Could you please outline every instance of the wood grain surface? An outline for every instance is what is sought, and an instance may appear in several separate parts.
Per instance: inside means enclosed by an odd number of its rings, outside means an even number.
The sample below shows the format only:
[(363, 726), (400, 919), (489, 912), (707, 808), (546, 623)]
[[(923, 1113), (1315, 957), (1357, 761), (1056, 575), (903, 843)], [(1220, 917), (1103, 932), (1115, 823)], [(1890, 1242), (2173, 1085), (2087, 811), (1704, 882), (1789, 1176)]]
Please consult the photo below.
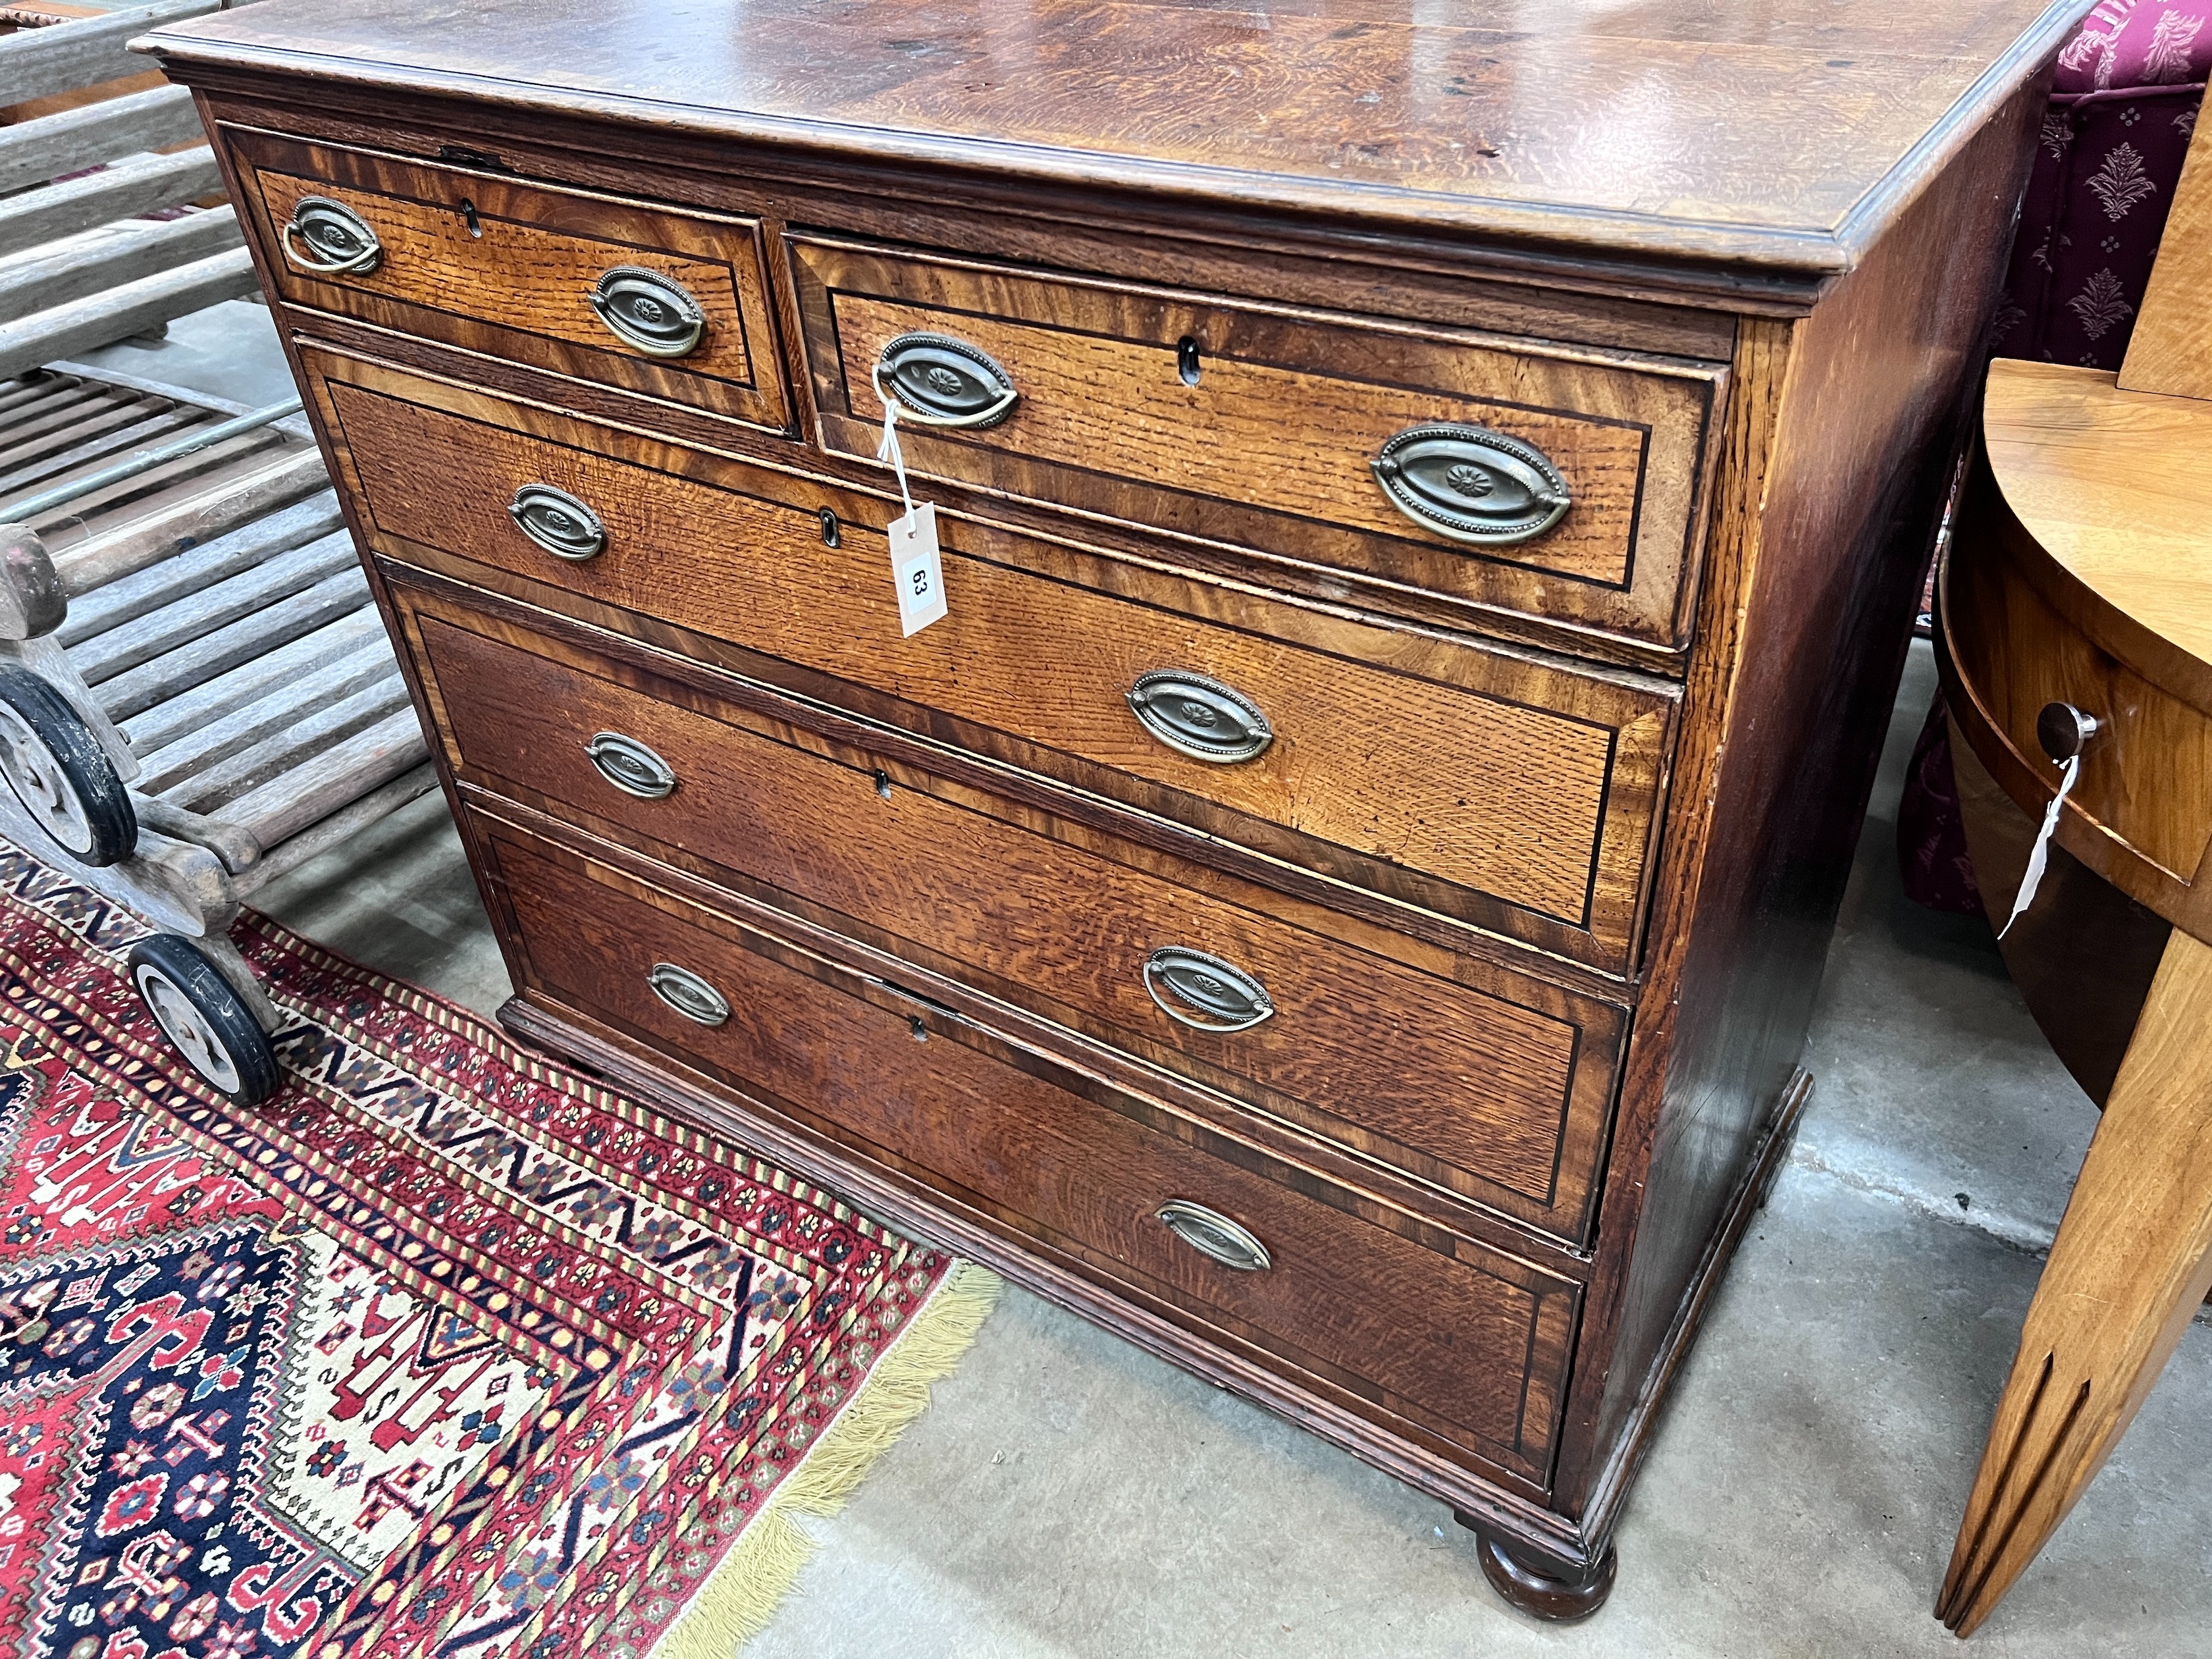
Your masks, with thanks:
[[(1970, 0), (1914, 14), (1861, 0), (1790, 13), (1724, 0), (1615, 9), (1470, 3), (1441, 22), (1364, 0), (1300, 0), (1263, 15), (1187, 4), (796, 0), (768, 16), (720, 4), (495, 7), (425, 27), (399, 0), (276, 0), (167, 37), (164, 66), (196, 86), (241, 201), (241, 159), (290, 132), (319, 161), (264, 170), (361, 189), (355, 152), (559, 197), (755, 228), (775, 327), (748, 335), (794, 390), (783, 428), (521, 354), (483, 321), (297, 296), (277, 311), (386, 615), (432, 599), (550, 665), (470, 686), (502, 731), (471, 733), (427, 673), (457, 636), (414, 635), (401, 653), (519, 983), (515, 1028), (860, 1199), (1337, 1442), (1567, 1571), (1601, 1562), (1663, 1398), (1810, 1088), (1796, 1062), (2037, 124), (2050, 58), (2083, 0)], [(941, 512), (952, 614), (908, 641), (892, 626), (881, 528), (896, 513), (854, 369), (882, 329), (924, 315), (1016, 360), (1030, 406), (994, 439), (913, 441)], [(1506, 557), (1473, 557), (1390, 520), (1348, 453), (1416, 403), (1528, 425), (1577, 472), (1583, 517)], [(1313, 1052), (1146, 1032), (1125, 969), (1163, 914), (1233, 945), (1328, 1041)], [(740, 841), (708, 818), (589, 807), (561, 709), (647, 729), (772, 830)], [(1163, 665), (1212, 675), (1260, 702), (1277, 738), (1249, 767), (1204, 768), (1154, 744), (1121, 702), (1132, 676)], [(1619, 1029), (1632, 1032), (1583, 1230), (1528, 1206), (1548, 1020), (1577, 1029), (1556, 1202), (1581, 1178), (1582, 1097)], [(1286, 1249), (1297, 1289), (1194, 1279), (1133, 1197), (1164, 1172)], [(506, 520), (514, 488), (542, 478), (602, 512), (611, 550), (556, 568)], [(640, 975), (664, 947), (726, 981), (741, 1016), (678, 1031)], [(1509, 1086), (1495, 1112), (1459, 1115), (1398, 1085), (1490, 1062)], [(958, 838), (923, 905), (858, 862)], [(1403, 1077), (1378, 1076), (1355, 988), (1425, 1018), (1391, 1037)], [(825, 251), (890, 272), (837, 290)], [(1285, 440), (1261, 418), (1272, 399), (1317, 435)], [(248, 239), (273, 292), (285, 284), (258, 219)], [(1160, 377), (1188, 335), (1199, 380)]]
[[(534, 988), (602, 1015), (849, 1138), (988, 1203), (1009, 1223), (1080, 1250), (1100, 1266), (1251, 1331), (1284, 1358), (1358, 1386), (1379, 1409), (1407, 1413), (1448, 1434), (1476, 1455), (1525, 1474), (1546, 1468), (1576, 1291), (1572, 1282), (1467, 1244), (1457, 1255), (1426, 1248), (1190, 1146), (977, 1051), (969, 1032), (920, 1001), (862, 1000), (775, 954), (774, 940), (574, 855), (496, 828), (489, 836)], [(1158, 1206), (1176, 1197), (1202, 1204), (1246, 1225), (1275, 1260), (1261, 1273), (1217, 1267), (1153, 1219)], [(647, 985), (647, 970), (665, 960), (705, 977), (731, 1005), (727, 1022), (708, 1028), (677, 1015)]]
[(1937, 1603), (1937, 1614), (1961, 1638), (1973, 1632), (2073, 1507), (2125, 1431), (2212, 1285), (2212, 947), (2178, 928), (2172, 934), (2032, 1302)]
[[(773, 150), (667, 127), (629, 128), (468, 103), (461, 118), (473, 143), (456, 130), (453, 106), (396, 99), (364, 85), (324, 81), (295, 82), (222, 73), (222, 89), (200, 94), (207, 131), (283, 131), (319, 142), (434, 157), (455, 143), (480, 158), (477, 165), (593, 191), (629, 196), (647, 179), (658, 196), (717, 211), (833, 228), (847, 235), (1280, 301), (1714, 362), (1728, 358), (1738, 308), (1803, 308), (1802, 277), (1736, 272), (1717, 310), (1695, 307), (1680, 295), (1627, 297), (1623, 283), (1556, 278), (1541, 285), (1470, 270), (1465, 239), (1450, 249), (1402, 237), (1348, 244), (1320, 227), (1281, 222), (1264, 229), (1219, 210), (1168, 217), (1112, 191), (1083, 191), (1080, 210), (1041, 214), (1036, 187), (973, 175), (925, 179), (881, 158), (871, 165), (864, 190), (828, 183), (809, 164)], [(1710, 306), (1714, 272), (1700, 275)]]
[(2212, 137), (2201, 127), (2194, 131), (2161, 236), (2157, 256), (2117, 380), (2122, 390), (2212, 400)]
[[(1469, 890), (1455, 910), (1504, 933), (1553, 943), (1608, 968), (1627, 961), (1672, 706), (1666, 694), (1475, 647), (1451, 653), (1456, 686), (1292, 649), (1265, 635), (1265, 605), (1245, 601), (1236, 629), (1164, 613), (979, 559), (946, 556), (951, 617), (908, 640), (900, 636), (885, 539), (873, 526), (841, 522), (836, 548), (825, 545), (816, 501), (799, 480), (754, 472), (742, 487), (775, 490), (773, 498), (714, 487), (580, 447), (581, 422), (561, 422), (563, 444), (525, 435), (528, 412), (315, 353), (327, 414), (374, 540), (398, 557), (422, 544), (666, 619), (1017, 735), (1031, 742)], [(1255, 761), (1224, 766), (1184, 757), (1152, 738), (1131, 714), (1124, 696), (1139, 673), (1162, 667), (1201, 672), (1235, 687), (1266, 711), (1278, 737)], [(580, 564), (550, 558), (517, 532), (504, 509), (518, 487), (529, 481), (552, 483), (584, 499), (609, 526), (609, 551)], [(708, 457), (613, 441), (608, 448), (717, 475)], [(495, 428), (429, 406), (433, 398), (503, 422)], [(416, 460), (428, 453), (449, 458), (434, 478)], [(945, 523), (943, 538), (957, 550), (961, 529)]]
[(1983, 446), (2006, 507), (2047, 556), (2030, 569), (2054, 564), (2071, 583), (2039, 580), (2103, 645), (2212, 711), (2212, 402), (2122, 390), (2112, 372), (2002, 359), (1990, 363), (1984, 401)]
[[(1512, 975), (1494, 995), (1374, 956), (1032, 829), (919, 787), (896, 786), (878, 756), (843, 746), (819, 754), (731, 706), (696, 713), (661, 688), (620, 684), (613, 664), (453, 606), (410, 599), (409, 627), (457, 775), (599, 828), (618, 825), (866, 925), (873, 939), (912, 955), (917, 946), (1010, 1000), (1088, 1029), (1318, 1133), (1566, 1237), (1579, 1238), (1588, 1214), (1625, 1024), (1615, 1009)], [(1277, 1012), (1252, 1030), (1213, 1035), (1176, 1023), (1146, 994), (1142, 966), (1152, 951), (1172, 945), (1220, 956), (1262, 981)], [(646, 744), (671, 765), (679, 783), (659, 800), (625, 795), (593, 769), (585, 745), (607, 730)]]
[(1563, 1441), (1561, 1482), (1598, 1536), (1618, 1511), (1668, 1381), (1693, 1337), (1752, 1160), (1795, 1090), (1804, 1045), (1949, 484), (2044, 100), (2026, 88), (1874, 252), (1800, 324), (1747, 324), (1741, 331), (1714, 525), (1649, 951), (1605, 1184), (1611, 1251), (1589, 1293), (1583, 1340), (1606, 1346), (1607, 1373), (1581, 1372)]
[[(2081, 1042), (2079, 1025), (2100, 1009), (2124, 1033), (2147, 947), (2171, 923), (2029, 1312), (1936, 1604), (1937, 1615), (1961, 1637), (1977, 1630), (2050, 1538), (2118, 1443), (2212, 1284), (2212, 414), (2202, 306), (2208, 179), (2200, 137), (2169, 225), (2143, 320), (2150, 333), (2119, 375), (2000, 360), (1990, 366), (1977, 459), (1940, 580), (1942, 680), (1960, 745), (1960, 791), (1978, 856), (2001, 837), (2006, 808), (2041, 821), (2062, 775), (2039, 740), (2037, 716), (2047, 704), (2068, 705), (2096, 721), (2079, 750), (2077, 781), (2055, 818), (2054, 878), (2027, 914), (2030, 938), (2008, 941), (2008, 961), (2070, 921), (2069, 976), (2030, 1000), (2038, 1015), (2063, 1002), (2051, 1037), (2095, 1093), (2097, 1049)], [(2068, 891), (2084, 870), (2112, 884), (2093, 906)], [(1991, 910), (2018, 878), (2002, 861)]]
[(1940, 662), (1958, 724), (1996, 782), (2039, 819), (2061, 775), (2036, 738), (2036, 719), (2047, 702), (2067, 702), (2100, 721), (2056, 831), (2061, 845), (2091, 871), (2176, 924), (2212, 933), (2212, 884), (2199, 878), (2212, 852), (2212, 403), (2117, 389), (2112, 373), (2000, 360), (1991, 365), (1984, 404), (1984, 448), (1962, 504), (1943, 573)]
[(845, 0), (798, 0), (766, 25), (715, 0), (582, 4), (580, 0), (453, 14), (428, 29), (409, 0), (277, 1), (276, 11), (217, 15), (159, 31), (149, 43), (172, 71), (193, 76), (229, 65), (383, 88), (431, 88), (525, 111), (558, 106), (635, 123), (872, 163), (927, 163), (1032, 181), (1191, 193), (1384, 223), (1480, 228), (1486, 235), (1834, 271), (1846, 268), (2051, 51), (2083, 9), (2077, 0), (1979, 0), (1910, 12), (1863, 0), (1803, 14), (1733, 3), (1544, 9), (1476, 0), (1436, 22), (1374, 0), (1313, 0), (1260, 14), (1196, 3), (879, 3), (859, 27)]
[[(2022, 790), (2021, 806), (2037, 817), (2058, 785), (2062, 769), (2044, 752), (2037, 736), (2038, 716), (2049, 702), (2065, 702), (2099, 720), (2100, 728), (2083, 750), (2081, 773), (2062, 820), (2063, 841), (2100, 873), (2131, 889), (2146, 882), (2171, 890), (2187, 887), (2212, 841), (2212, 714), (2154, 683), (2100, 643), (2081, 623), (2077, 585), (2051, 580), (2043, 550), (1980, 472), (1962, 502), (1942, 582), (1945, 647), (1961, 690), (1961, 715), (1982, 750), (1995, 738), (2007, 752), (1994, 758), (1994, 775)], [(2132, 878), (2122, 873), (2136, 860), (2150, 866)]]
[[(2061, 844), (2046, 848), (2046, 867), (2033, 905), (2012, 921), (1999, 942), (2007, 970), (2046, 1041), (2089, 1099), (2101, 1107), (2109, 1096), (2172, 930), (2172, 924), (2088, 869)], [(2023, 811), (1988, 771), (1954, 717), (1951, 730), (1953, 769), (1968, 851), (1984, 909), (1994, 927), (2005, 927), (2041, 822)]]
[[(1705, 441), (1725, 386), (1725, 369), (1562, 349), (1095, 282), (1085, 282), (811, 239), (792, 242), (793, 270), (825, 448), (872, 459), (884, 414), (870, 373), (884, 343), (913, 330), (949, 334), (983, 350), (1007, 371), (1021, 398), (1004, 424), (969, 433), (905, 427), (901, 438), (914, 470), (1184, 534), (1246, 544), (1269, 557), (1364, 573), (1382, 582), (1678, 645), (1705, 477)], [(1381, 489), (1369, 465), (1389, 436), (1432, 421), (1477, 425), (1532, 444), (1561, 471), (1575, 503), (1559, 526), (1522, 544), (1466, 545), (1409, 520)], [(1186, 339), (1196, 349), (1196, 384), (1185, 382), (1178, 349)]]
[[(279, 292), (295, 301), (652, 397), (672, 399), (773, 429), (786, 426), (788, 409), (770, 317), (757, 223), (519, 183), (500, 176), (234, 129), (226, 135), (246, 187), (243, 204), (271, 250)], [(675, 280), (696, 298), (708, 320), (700, 346), (682, 359), (650, 359), (615, 337), (587, 302), (599, 276), (618, 265), (649, 269)], [(302, 196), (335, 198), (359, 214), (377, 234), (384, 252), (369, 272), (333, 276), (305, 271), (283, 253), (280, 233)]]

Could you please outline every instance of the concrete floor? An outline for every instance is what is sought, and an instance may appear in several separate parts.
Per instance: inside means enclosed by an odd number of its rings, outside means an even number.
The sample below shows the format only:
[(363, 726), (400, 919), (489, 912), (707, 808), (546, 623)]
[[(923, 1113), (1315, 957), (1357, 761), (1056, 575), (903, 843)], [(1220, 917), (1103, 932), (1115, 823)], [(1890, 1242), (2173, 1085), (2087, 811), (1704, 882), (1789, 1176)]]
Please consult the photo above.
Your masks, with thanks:
[[(1890, 842), (1905, 755), (1934, 687), (1927, 647), (1915, 647), (1808, 1048), (1819, 1085), (1793, 1158), (1720, 1293), (1619, 1528), (1620, 1580), (1608, 1607), (1582, 1626), (1544, 1627), (1492, 1597), (1449, 1511), (1327, 1446), (1021, 1292), (1012, 1291), (926, 1414), (884, 1455), (840, 1516), (815, 1528), (822, 1546), (769, 1629), (744, 1650), (753, 1659), (1076, 1659), (1572, 1655), (1594, 1659), (1871, 1659), (1958, 1650), (1929, 1613), (2004, 1368), (2096, 1114), (2042, 1044), (1982, 924), (1920, 912), (1900, 894)], [(2212, 1481), (2201, 1451), (2212, 1416), (2212, 1330), (2199, 1320), (2112, 1462), (1972, 1647), (1989, 1659), (2176, 1659), (2212, 1652)], [(264, 908), (336, 948), (489, 1012), (507, 982), (441, 801), (434, 797), (269, 890)], [(258, 403), (282, 393), (283, 368), (257, 307), (233, 306), (175, 325), (162, 346), (114, 348), (116, 366)]]

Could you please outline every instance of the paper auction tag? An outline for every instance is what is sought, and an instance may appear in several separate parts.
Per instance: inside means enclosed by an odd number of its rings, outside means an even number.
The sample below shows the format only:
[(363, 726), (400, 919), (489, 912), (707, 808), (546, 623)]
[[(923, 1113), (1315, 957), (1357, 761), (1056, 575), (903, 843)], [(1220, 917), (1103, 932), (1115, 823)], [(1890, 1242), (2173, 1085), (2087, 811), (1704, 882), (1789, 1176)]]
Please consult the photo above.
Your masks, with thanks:
[(886, 527), (902, 635), (908, 637), (948, 614), (933, 503), (915, 504), (910, 493), (896, 429), (898, 406), (894, 399), (883, 394), (879, 380), (877, 388), (886, 413), (878, 457), (893, 467), (907, 513)]
[(902, 635), (909, 636), (948, 614), (935, 519), (935, 505), (925, 502), (887, 526)]

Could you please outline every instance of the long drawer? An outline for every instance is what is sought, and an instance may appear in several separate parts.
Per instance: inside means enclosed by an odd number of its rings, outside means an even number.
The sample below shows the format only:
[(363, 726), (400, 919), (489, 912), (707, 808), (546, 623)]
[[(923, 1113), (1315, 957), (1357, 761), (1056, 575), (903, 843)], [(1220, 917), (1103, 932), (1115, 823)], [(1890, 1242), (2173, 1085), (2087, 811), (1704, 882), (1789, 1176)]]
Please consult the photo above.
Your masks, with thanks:
[(773, 720), (568, 644), (403, 587), (404, 623), (457, 776), (597, 830), (616, 826), (741, 874), (866, 929), (872, 943), (933, 963), (1047, 1017), (1079, 1026), (1291, 1122), (1575, 1243), (1586, 1235), (1626, 1020), (1619, 1009), (1532, 978), (1459, 960), (1437, 964), (1481, 981), (1472, 985), (1357, 948), (1204, 890), (1186, 869), (1152, 870), (1137, 850), (924, 775), (900, 781), (866, 749), (795, 734)]
[(1709, 443), (1727, 378), (1722, 365), (1636, 357), (1013, 267), (816, 236), (787, 239), (823, 447), (863, 460), (875, 455), (886, 389), (909, 413), (902, 441), (916, 471), (1137, 525), (1243, 546), (1267, 561), (1328, 568), (1364, 580), (1374, 599), (1405, 587), (1673, 647), (1686, 638)]
[[(308, 346), (302, 350), (370, 538), (384, 553), (417, 563), (462, 558), (889, 695), (895, 707), (870, 710), (1310, 870), (1610, 970), (1630, 966), (1677, 696), (1672, 688), (1402, 630), (1314, 617), (1297, 608), (1239, 593), (1232, 627), (961, 551), (963, 527), (947, 524), (949, 617), (908, 639), (900, 634), (880, 503), (827, 484), (612, 431)], [(518, 526), (514, 509), (549, 487), (580, 503), (594, 527), (577, 557), (556, 556)], [(1321, 628), (1332, 650), (1291, 643)], [(806, 690), (852, 701), (836, 684)]]
[(283, 299), (562, 374), (684, 404), (781, 432), (790, 423), (764, 275), (758, 222), (536, 185), (489, 173), (228, 127), (223, 131), (242, 184), (241, 210), (263, 220), (262, 245), (279, 252), (272, 273)]
[(1021, 1068), (996, 1057), (988, 1033), (844, 973), (769, 934), (473, 814), (470, 829), (495, 878), (533, 998), (613, 1025), (1103, 1275), (1150, 1295), (1308, 1375), (1358, 1409), (1391, 1415), (1540, 1486), (1557, 1431), (1579, 1289), (1573, 1280), (1462, 1238), (1414, 1228), (1432, 1244), (1351, 1213), (1362, 1200), (1304, 1177), (1295, 1191), (1263, 1158), (1218, 1137), (1194, 1146), (1133, 1097), (1104, 1103), (1060, 1086), (1037, 1056)]

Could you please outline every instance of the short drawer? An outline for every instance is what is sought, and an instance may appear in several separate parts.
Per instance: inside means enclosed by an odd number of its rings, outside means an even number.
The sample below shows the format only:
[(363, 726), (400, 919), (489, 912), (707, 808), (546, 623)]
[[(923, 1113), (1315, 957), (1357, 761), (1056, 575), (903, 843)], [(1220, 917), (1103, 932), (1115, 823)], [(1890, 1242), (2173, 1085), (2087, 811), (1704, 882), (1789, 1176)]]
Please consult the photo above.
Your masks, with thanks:
[(556, 374), (690, 405), (779, 432), (788, 427), (788, 404), (774, 340), (757, 222), (517, 181), (510, 177), (237, 129), (224, 132), (283, 299)]
[(1222, 897), (1170, 860), (1030, 813), (1024, 828), (1003, 802), (902, 769), (899, 781), (866, 750), (815, 737), (803, 748), (775, 721), (556, 641), (403, 588), (407, 630), (457, 776), (597, 830), (612, 824), (746, 876), (865, 928), (872, 943), (931, 964), (1242, 1098), (1277, 1117), (1576, 1243), (1586, 1234), (1626, 1021), (1619, 1009), (1532, 978), (1437, 953), (1436, 972), (1366, 951), (1266, 913), (1264, 889)]
[(833, 452), (872, 459), (884, 418), (879, 385), (901, 401), (903, 451), (914, 471), (1250, 550), (1267, 560), (1362, 576), (1381, 604), (1404, 587), (1674, 647), (1686, 637), (1709, 440), (1726, 379), (1722, 366), (1647, 359), (1030, 271), (810, 236), (789, 240), (823, 444)]
[[(1571, 669), (1508, 651), (1330, 619), (1250, 595), (1236, 595), (1231, 618), (1216, 622), (962, 551), (964, 527), (943, 520), (951, 615), (908, 639), (900, 634), (880, 503), (797, 477), (623, 434), (305, 349), (370, 537), (389, 556), (428, 563), (422, 549), (490, 566), (889, 696), (896, 703), (868, 710), (1325, 875), (1608, 969), (1629, 964), (1678, 693), (1665, 684)], [(598, 526), (588, 557), (555, 556), (518, 526), (509, 507), (532, 485), (556, 488), (586, 507)], [(1204, 753), (1206, 718), (1231, 737), (1264, 732), (1264, 745)], [(807, 685), (809, 694), (854, 701), (836, 686)], [(1220, 597), (1175, 586), (1193, 606)]]
[(1107, 1277), (1158, 1298), (1318, 1379), (1358, 1408), (1392, 1414), (1537, 1484), (1547, 1477), (1564, 1393), (1578, 1288), (1572, 1279), (1431, 1227), (1416, 1238), (1346, 1212), (1362, 1200), (1307, 1177), (1295, 1191), (1269, 1159), (1131, 1097), (1089, 1098), (1062, 1087), (1042, 1055), (1007, 1049), (979, 1028), (860, 979), (741, 923), (477, 817), (472, 832), (489, 854), (533, 996), (610, 1024)]

